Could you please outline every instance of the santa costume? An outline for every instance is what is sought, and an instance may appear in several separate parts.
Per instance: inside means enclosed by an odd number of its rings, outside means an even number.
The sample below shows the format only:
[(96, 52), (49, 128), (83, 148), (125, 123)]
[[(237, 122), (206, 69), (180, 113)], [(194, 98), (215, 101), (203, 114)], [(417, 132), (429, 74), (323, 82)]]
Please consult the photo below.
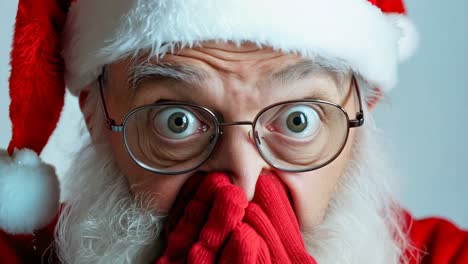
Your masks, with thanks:
[[(103, 66), (133, 54), (138, 50), (150, 49), (157, 55), (171, 52), (176, 47), (192, 47), (210, 40), (235, 43), (252, 42), (260, 46), (312, 58), (317, 56), (345, 63), (374, 87), (372, 95), (367, 97), (367, 103), (372, 106), (378, 96), (391, 90), (396, 85), (398, 64), (410, 56), (417, 45), (417, 32), (406, 14), (403, 0), (134, 0), (19, 0), (11, 59), (10, 94), (11, 98), (10, 113), (13, 129), (13, 135), (8, 149), (0, 152), (0, 263), (45, 263), (58, 261), (53, 250), (55, 223), (60, 214), (60, 188), (53, 167), (42, 162), (38, 157), (56, 126), (64, 103), (65, 88), (79, 97), (84, 87), (97, 80)], [(267, 175), (260, 177), (255, 198), (249, 202), (238, 195), (239, 189), (228, 181), (225, 175), (214, 173), (202, 180), (196, 177), (187, 183), (173, 209), (165, 228), (166, 246), (156, 263), (317, 263), (316, 259), (307, 251), (293, 210), (288, 202), (288, 194), (281, 182)], [(468, 234), (445, 220), (436, 218), (416, 220), (405, 212), (405, 228), (410, 244), (403, 256), (410, 263), (468, 263)], [(267, 204), (273, 201), (282, 206), (272, 208)]]

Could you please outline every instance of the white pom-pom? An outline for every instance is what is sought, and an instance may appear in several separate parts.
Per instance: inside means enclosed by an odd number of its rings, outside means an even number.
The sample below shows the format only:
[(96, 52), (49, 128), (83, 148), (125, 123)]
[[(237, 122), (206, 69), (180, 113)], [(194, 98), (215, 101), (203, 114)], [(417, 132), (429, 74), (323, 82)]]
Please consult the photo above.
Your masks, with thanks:
[(400, 63), (410, 58), (415, 52), (419, 45), (419, 33), (416, 27), (410, 19), (406, 15), (402, 14), (389, 14), (388, 17), (400, 31), (400, 37), (398, 45), (399, 47), (399, 52), (398, 56)]
[(25, 149), (17, 151), (10, 157), (5, 150), (0, 150), (0, 229), (13, 234), (28, 234), (49, 224), (56, 215), (59, 205), (59, 183), (53, 167), (42, 162), (34, 151)]

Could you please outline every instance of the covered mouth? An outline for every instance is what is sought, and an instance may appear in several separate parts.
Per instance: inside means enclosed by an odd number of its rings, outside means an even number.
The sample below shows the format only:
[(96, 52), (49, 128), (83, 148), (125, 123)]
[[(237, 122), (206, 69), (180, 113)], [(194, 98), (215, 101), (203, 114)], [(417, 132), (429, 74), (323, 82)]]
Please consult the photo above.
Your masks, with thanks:
[(254, 198), (249, 202), (244, 192), (239, 186), (232, 184), (228, 175), (220, 172), (215, 172), (206, 175), (198, 174), (189, 179), (180, 192), (173, 207), (170, 212), (164, 235), (166, 243), (166, 247), (162, 256), (156, 262), (158, 263), (255, 263), (259, 261), (269, 263), (273, 261), (279, 263), (315, 263), (313, 257), (307, 254), (287, 188), (275, 174), (262, 174), (258, 179)]

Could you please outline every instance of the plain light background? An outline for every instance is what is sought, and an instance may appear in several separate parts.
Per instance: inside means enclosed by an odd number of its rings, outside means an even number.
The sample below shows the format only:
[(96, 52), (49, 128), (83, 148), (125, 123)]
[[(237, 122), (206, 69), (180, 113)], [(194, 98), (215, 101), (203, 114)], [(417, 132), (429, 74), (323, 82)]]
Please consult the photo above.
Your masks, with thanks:
[[(431, 215), (439, 215), (450, 218), (463, 227), (468, 228), (468, 66), (468, 17), (465, 12), (468, 8), (468, 1), (453, 0), (439, 1), (406, 1), (410, 16), (418, 27), (421, 35), (421, 43), (419, 51), (412, 60), (402, 65), (400, 69), (400, 82), (388, 98), (379, 104), (376, 111), (377, 122), (394, 144), (395, 162), (402, 180), (402, 190), (401, 203), (419, 217)], [(65, 109), (60, 124), (42, 155), (45, 160), (56, 165), (59, 175), (63, 175), (70, 162), (70, 158), (83, 139), (79, 137), (81, 117), (78, 113), (77, 99), (67, 96)], [(11, 126), (8, 116), (9, 99), (8, 94), (9, 57), (14, 19), (16, 14), (17, 0), (1, 0), (0, 5), (0, 147), (5, 149), (11, 136)]]

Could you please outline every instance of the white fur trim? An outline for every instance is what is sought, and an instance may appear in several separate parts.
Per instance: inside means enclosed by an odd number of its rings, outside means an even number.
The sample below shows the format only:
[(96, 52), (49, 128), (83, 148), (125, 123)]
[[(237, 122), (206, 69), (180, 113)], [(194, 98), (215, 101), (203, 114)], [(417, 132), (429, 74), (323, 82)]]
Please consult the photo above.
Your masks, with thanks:
[(399, 57), (400, 61), (405, 61), (413, 55), (417, 48), (419, 44), (419, 33), (416, 27), (412, 21), (405, 15), (399, 14), (388, 14), (389, 19), (398, 27), (400, 31), (399, 46)]
[(34, 151), (25, 149), (25, 150), (16, 151), (11, 158), (5, 150), (0, 150), (0, 228), (9, 233), (16, 234), (27, 234), (45, 226), (50, 223), (57, 212), (59, 204), (59, 184), (53, 167), (43, 163), (41, 161)]
[(207, 40), (232, 41), (238, 43), (249, 41), (285, 52), (298, 53), (305, 57), (313, 57), (319, 55), (326, 58), (342, 60), (369, 81), (384, 90), (392, 89), (396, 81), (399, 49), (398, 45), (400, 34), (398, 26), (391, 22), (381, 10), (366, 0), (184, 0), (80, 0), (71, 6), (64, 33), (64, 49), (63, 54), (67, 70), (66, 76), (67, 84), (73, 94), (78, 94), (81, 89), (96, 79), (102, 66), (115, 61), (140, 49), (150, 49), (157, 55), (172, 49), (174, 43), (191, 46)]

